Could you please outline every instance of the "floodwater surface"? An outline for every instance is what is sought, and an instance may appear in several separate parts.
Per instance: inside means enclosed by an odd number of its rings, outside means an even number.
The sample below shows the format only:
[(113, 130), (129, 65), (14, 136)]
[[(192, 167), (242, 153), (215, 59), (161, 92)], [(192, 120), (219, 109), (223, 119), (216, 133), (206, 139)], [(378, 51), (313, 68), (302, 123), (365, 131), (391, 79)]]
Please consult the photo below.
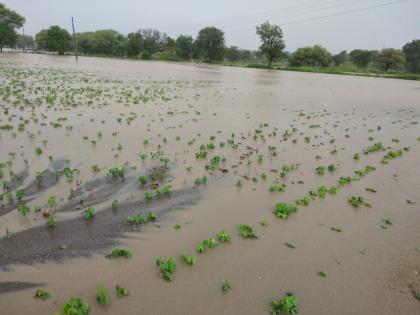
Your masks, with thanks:
[[(289, 291), (298, 298), (298, 314), (420, 314), (420, 83), (413, 81), (173, 63), (136, 61), (81, 57), (77, 63), (72, 57), (6, 53), (0, 56), (0, 314), (56, 314), (68, 299), (76, 295), (89, 303), (92, 314), (270, 314), (272, 301), (282, 299)], [(177, 265), (171, 281), (165, 281), (155, 261), (173, 257)], [(110, 305), (99, 305), (94, 293), (98, 286), (106, 287), (111, 298)], [(133, 257), (110, 259), (105, 258), (115, 248), (127, 249)], [(251, 225), (257, 238), (243, 238), (238, 231), (241, 224)], [(217, 245), (200, 254), (196, 248), (207, 239), (214, 239)], [(47, 291), (52, 296), (45, 301), (33, 297), (37, 287)], [(196, 256), (196, 264), (188, 265), (181, 258), (182, 253)], [(129, 289), (128, 297), (117, 297), (116, 285)], [(218, 241), (220, 230), (231, 235), (230, 242)], [(221, 288), (226, 281), (232, 285), (226, 292)], [(159, 218), (146, 220), (150, 211)], [(92, 207), (93, 216), (85, 214)]]

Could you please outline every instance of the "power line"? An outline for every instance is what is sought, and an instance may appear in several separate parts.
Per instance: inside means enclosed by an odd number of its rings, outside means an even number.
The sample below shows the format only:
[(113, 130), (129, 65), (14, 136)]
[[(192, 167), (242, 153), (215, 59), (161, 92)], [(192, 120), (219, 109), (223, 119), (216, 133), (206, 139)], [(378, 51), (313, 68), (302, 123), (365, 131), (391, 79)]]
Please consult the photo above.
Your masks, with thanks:
[[(304, 19), (300, 20), (292, 21), (284, 23), (280, 23), (280, 26), (295, 24), (311, 21), (319, 20), (324, 19), (329, 17), (346, 15), (352, 13), (364, 11), (377, 8), (382, 7), (393, 5), (407, 1), (405, 0), (397, 0), (399, 1), (394, 1), (385, 3), (378, 5), (361, 8), (357, 9), (344, 11), (327, 15), (311, 18)], [(229, 33), (246, 31), (255, 30), (255, 27), (252, 28), (242, 29), (237, 30), (225, 31), (225, 33)]]

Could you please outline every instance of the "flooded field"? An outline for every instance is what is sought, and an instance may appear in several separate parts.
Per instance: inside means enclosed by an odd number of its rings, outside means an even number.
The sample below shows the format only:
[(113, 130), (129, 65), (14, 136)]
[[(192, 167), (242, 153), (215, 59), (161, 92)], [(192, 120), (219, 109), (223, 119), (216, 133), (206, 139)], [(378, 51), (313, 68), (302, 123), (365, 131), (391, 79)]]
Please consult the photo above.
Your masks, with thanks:
[[(90, 58), (79, 58), (9, 53), (0, 56), (0, 314), (56, 314), (71, 297), (78, 296), (89, 304), (91, 314), (266, 314), (286, 309), (283, 298), (292, 292), (300, 314), (420, 314), (420, 83), (409, 81), (183, 64)], [(106, 306), (97, 302), (97, 287), (105, 287), (111, 300)]]

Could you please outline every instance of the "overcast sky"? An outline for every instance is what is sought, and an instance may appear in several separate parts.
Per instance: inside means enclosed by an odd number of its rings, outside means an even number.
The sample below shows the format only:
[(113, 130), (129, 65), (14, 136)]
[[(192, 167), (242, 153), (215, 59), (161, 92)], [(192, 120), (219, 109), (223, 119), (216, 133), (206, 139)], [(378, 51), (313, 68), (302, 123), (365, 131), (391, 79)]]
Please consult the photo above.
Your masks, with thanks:
[(256, 0), (152, 0), (0, 0), (4, 4), (26, 17), (25, 34), (35, 35), (39, 31), (52, 25), (58, 25), (71, 30), (71, 15), (75, 18), (77, 32), (111, 28), (125, 34), (141, 28), (152, 27), (175, 37), (181, 33), (188, 34), (194, 37), (201, 28), (210, 25), (218, 27), (225, 31), (226, 44), (248, 49), (258, 49), (259, 41), (255, 33), (255, 26), (266, 20), (282, 26), (288, 51), (292, 51), (298, 47), (316, 44), (321, 44), (334, 53), (344, 50), (351, 50), (355, 48), (370, 49), (380, 49), (386, 47), (401, 48), (405, 43), (414, 39), (420, 39), (420, 0)]

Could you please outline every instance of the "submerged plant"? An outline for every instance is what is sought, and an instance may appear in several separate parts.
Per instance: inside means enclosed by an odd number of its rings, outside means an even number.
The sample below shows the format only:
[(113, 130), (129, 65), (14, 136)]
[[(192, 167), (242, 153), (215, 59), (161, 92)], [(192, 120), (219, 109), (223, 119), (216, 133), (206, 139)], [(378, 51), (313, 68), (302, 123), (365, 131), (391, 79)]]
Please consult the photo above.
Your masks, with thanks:
[(352, 206), (356, 208), (360, 206), (365, 206), (370, 208), (371, 206), (363, 197), (359, 196), (353, 196), (349, 198), (348, 201)]
[(34, 294), (33, 297), (38, 299), (47, 300), (51, 297), (51, 294), (46, 291), (41, 289), (37, 289)]
[(182, 254), (181, 256), (182, 262), (183, 260), (186, 264), (190, 265), (194, 265), (196, 263), (197, 259), (197, 257), (192, 255), (186, 254)]
[(108, 294), (108, 293), (107, 289), (103, 286), (99, 286), (96, 290), (96, 299), (100, 305), (107, 305), (111, 303), (111, 298)]
[(383, 219), (382, 222), (381, 228), (384, 229), (389, 229), (392, 225), (392, 221), (388, 219)]
[(86, 220), (88, 220), (94, 217), (94, 208), (92, 207), (90, 207), (86, 209), (83, 213), (83, 218)]
[(166, 281), (171, 282), (173, 279), (172, 274), (175, 272), (176, 268), (176, 263), (173, 257), (169, 257), (166, 261), (159, 259), (156, 260), (156, 266), (160, 268), (161, 272), (161, 275)]
[(57, 315), (85, 315), (89, 314), (89, 307), (88, 303), (83, 300), (79, 297), (75, 296), (65, 303), (62, 305), (61, 310)]
[(222, 290), (225, 292), (229, 291), (232, 287), (232, 284), (228, 282), (225, 282), (222, 286)]
[(109, 259), (121, 257), (127, 258), (128, 259), (132, 257), (132, 253), (126, 249), (121, 249), (117, 248), (112, 250), (111, 254), (106, 255), (106, 258)]
[(283, 219), (287, 219), (291, 213), (297, 212), (297, 208), (295, 205), (287, 203), (281, 202), (279, 203), (277, 203), (275, 207), (274, 212), (277, 216)]
[(200, 253), (204, 253), (206, 250), (215, 248), (218, 244), (216, 240), (214, 238), (210, 238), (205, 240), (197, 247), (197, 252)]
[(29, 213), (30, 209), (26, 204), (22, 203), (23, 204), (19, 204), (17, 207), (18, 212), (24, 216), (26, 216), (27, 213)]
[(117, 285), (115, 287), (117, 296), (121, 298), (121, 297), (125, 297), (128, 296), (129, 292), (127, 288), (119, 287), (121, 286)]
[(230, 242), (231, 238), (231, 236), (223, 230), (218, 233), (218, 238), (220, 242), (226, 242), (224, 243)]
[(255, 239), (259, 238), (258, 237), (253, 231), (252, 227), (246, 224), (241, 224), (239, 227), (239, 234), (244, 238)]
[(297, 309), (298, 299), (294, 294), (289, 292), (285, 295), (282, 299), (273, 301), (271, 303), (271, 314), (274, 315), (283, 313), (288, 314), (293, 314), (291, 315), (297, 314)]

